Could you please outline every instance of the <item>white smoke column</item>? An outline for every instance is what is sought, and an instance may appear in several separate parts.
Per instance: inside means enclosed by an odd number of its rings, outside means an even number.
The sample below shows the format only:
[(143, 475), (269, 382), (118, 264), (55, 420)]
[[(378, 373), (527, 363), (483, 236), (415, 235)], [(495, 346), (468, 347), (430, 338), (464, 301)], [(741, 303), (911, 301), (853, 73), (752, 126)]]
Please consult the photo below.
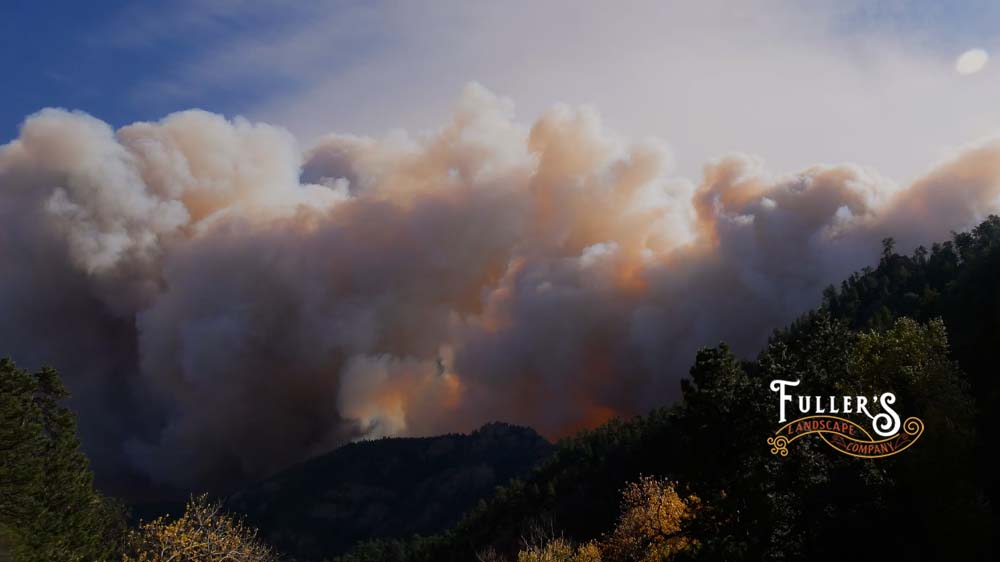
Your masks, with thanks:
[(473, 84), (465, 91), (451, 122), (436, 132), (414, 137), (399, 132), (381, 140), (331, 134), (304, 153), (287, 131), (192, 110), (118, 130), (82, 114), (49, 109), (26, 120), (18, 139), (0, 148), (0, 306), (0, 349), (28, 366), (51, 362), (65, 373), (76, 397), (86, 444), (104, 475), (135, 468), (157, 481), (184, 486), (207, 486), (268, 473), (356, 438), (466, 430), (493, 418), (533, 425), (551, 437), (672, 401), (698, 347), (728, 340), (742, 354), (752, 354), (771, 332), (817, 304), (824, 286), (877, 259), (880, 238), (895, 235), (907, 249), (945, 237), (996, 210), (1000, 186), (1000, 143), (990, 141), (964, 148), (908, 188), (854, 165), (817, 166), (792, 175), (772, 175), (756, 158), (736, 153), (708, 163), (698, 182), (672, 176), (670, 155), (661, 140), (627, 141), (605, 131), (594, 109), (556, 106), (528, 128), (514, 121), (512, 104)]

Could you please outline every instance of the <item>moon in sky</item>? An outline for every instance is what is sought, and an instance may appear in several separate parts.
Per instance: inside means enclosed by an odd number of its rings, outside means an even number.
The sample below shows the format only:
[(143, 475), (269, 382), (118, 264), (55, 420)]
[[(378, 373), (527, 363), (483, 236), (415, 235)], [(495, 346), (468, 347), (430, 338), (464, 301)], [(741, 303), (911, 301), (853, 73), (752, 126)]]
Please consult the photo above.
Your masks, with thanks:
[(988, 53), (984, 50), (979, 48), (975, 48), (964, 52), (956, 59), (955, 68), (958, 73), (964, 75), (969, 75), (974, 74), (982, 70), (986, 65), (989, 59)]

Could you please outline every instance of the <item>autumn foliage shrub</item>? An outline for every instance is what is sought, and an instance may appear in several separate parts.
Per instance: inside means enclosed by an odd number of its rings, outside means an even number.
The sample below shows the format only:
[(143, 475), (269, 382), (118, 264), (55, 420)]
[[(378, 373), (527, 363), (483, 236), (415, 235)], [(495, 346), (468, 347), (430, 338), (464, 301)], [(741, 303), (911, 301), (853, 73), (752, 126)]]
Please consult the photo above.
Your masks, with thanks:
[(184, 514), (173, 522), (163, 517), (141, 525), (129, 535), (124, 562), (278, 562), (270, 548), (257, 538), (257, 530), (222, 512), (220, 503), (212, 503), (204, 496), (197, 496), (189, 500)]
[(698, 542), (684, 534), (684, 523), (694, 518), (701, 506), (701, 501), (697, 496), (691, 495), (684, 497), (677, 493), (675, 484), (668, 480), (644, 476), (636, 482), (629, 483), (623, 491), (619, 519), (613, 531), (598, 540), (575, 545), (560, 536), (540, 545), (529, 545), (518, 553), (517, 562), (657, 562), (671, 559), (675, 554), (695, 548)]

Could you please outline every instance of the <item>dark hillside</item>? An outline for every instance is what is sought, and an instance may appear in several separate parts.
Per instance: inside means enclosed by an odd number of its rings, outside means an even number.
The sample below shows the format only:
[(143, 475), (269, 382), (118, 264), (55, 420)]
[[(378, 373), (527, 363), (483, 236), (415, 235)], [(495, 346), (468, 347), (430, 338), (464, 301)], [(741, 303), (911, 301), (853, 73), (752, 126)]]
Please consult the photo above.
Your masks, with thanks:
[(967, 374), (976, 406), (976, 457), (980, 479), (989, 501), (995, 507), (1000, 501), (1000, 465), (996, 451), (1000, 451), (1000, 374), (997, 367), (1000, 363), (1000, 217), (991, 216), (969, 232), (954, 234), (952, 240), (932, 245), (930, 250), (920, 247), (910, 256), (894, 253), (892, 240), (886, 240), (882, 258), (877, 266), (852, 275), (838, 287), (831, 287), (825, 292), (823, 308), (855, 329), (884, 329), (900, 317), (910, 317), (922, 322), (941, 317), (947, 329), (951, 356)]
[(265, 539), (282, 551), (307, 559), (318, 559), (335, 555), (364, 539), (436, 532), (454, 523), (479, 500), (492, 494), (497, 486), (523, 474), (552, 452), (552, 446), (533, 430), (501, 423), (491, 423), (468, 435), (454, 434), (425, 438), (391, 438), (355, 443), (291, 468), (231, 496), (227, 502), (229, 510), (246, 515), (249, 522), (260, 528)]

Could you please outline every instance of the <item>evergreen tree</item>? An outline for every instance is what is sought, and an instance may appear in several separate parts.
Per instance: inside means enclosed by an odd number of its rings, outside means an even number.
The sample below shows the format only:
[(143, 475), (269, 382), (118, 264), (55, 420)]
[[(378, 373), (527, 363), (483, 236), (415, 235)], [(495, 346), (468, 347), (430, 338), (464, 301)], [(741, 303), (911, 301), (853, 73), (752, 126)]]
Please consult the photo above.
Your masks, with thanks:
[(69, 395), (55, 371), (47, 368), (35, 373), (20, 370), (8, 359), (0, 359), (0, 546), (14, 562), (96, 562), (116, 559), (119, 555), (124, 524), (120, 508), (94, 491), (88, 459), (80, 450), (74, 414), (61, 404)]

